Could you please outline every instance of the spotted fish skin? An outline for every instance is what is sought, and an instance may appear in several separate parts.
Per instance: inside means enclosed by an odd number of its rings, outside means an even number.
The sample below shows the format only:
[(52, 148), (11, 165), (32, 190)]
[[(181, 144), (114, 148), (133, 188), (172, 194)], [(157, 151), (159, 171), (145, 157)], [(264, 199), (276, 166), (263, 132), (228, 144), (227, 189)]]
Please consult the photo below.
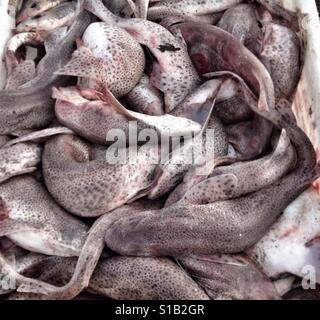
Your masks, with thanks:
[(148, 11), (148, 19), (154, 20), (163, 18), (168, 16), (181, 15), (200, 16), (223, 11), (241, 2), (243, 0), (164, 0), (157, 3), (150, 7)]
[(90, 15), (86, 12), (82, 11), (78, 16), (65, 38), (64, 38), (56, 45), (54, 49), (47, 53), (43, 59), (39, 63), (36, 77), (25, 85), (19, 89), (13, 90), (0, 90), (0, 134), (7, 134), (17, 130), (42, 128), (49, 124), (53, 117), (53, 103), (51, 96), (52, 86), (58, 86), (66, 84), (68, 79), (64, 77), (53, 74), (58, 68), (69, 60), (74, 48), (75, 37), (80, 36), (84, 31), (90, 22)]
[[(179, 205), (166, 208), (160, 211), (150, 211), (141, 213), (128, 218), (121, 218), (107, 230), (105, 240), (108, 247), (123, 255), (152, 256), (184, 256), (195, 254), (236, 253), (248, 248), (257, 242), (265, 233), (289, 203), (310, 185), (312, 178), (302, 181), (297, 179), (296, 175), (291, 175), (273, 185), (251, 195), (228, 201), (223, 201), (205, 205)], [(292, 184), (299, 184), (292, 193)], [(172, 239), (172, 234), (176, 235)]]
[[(139, 191), (151, 184), (155, 167), (158, 163), (156, 159), (158, 155), (157, 146), (149, 147), (146, 145), (140, 148), (137, 154), (133, 150), (132, 157), (126, 158), (124, 162), (114, 163), (108, 163), (105, 149), (97, 149), (91, 146), (77, 137), (70, 135), (62, 135), (51, 139), (46, 143), (43, 154), (43, 168), (44, 176), (47, 188), (58, 203), (72, 213), (81, 216), (99, 216), (123, 205), (137, 195)], [(130, 151), (126, 149), (127, 157)]]
[[(72, 129), (81, 136), (94, 143), (105, 145), (113, 144), (115, 136), (119, 137), (119, 146), (125, 147), (126, 143), (131, 146), (137, 144), (137, 140), (147, 132), (142, 129), (148, 129), (152, 130), (151, 135), (150, 143), (157, 144), (160, 138), (172, 139), (194, 133), (197, 133), (202, 129), (200, 124), (187, 118), (177, 117), (167, 114), (157, 116), (153, 116), (128, 110), (114, 97), (110, 91), (106, 91), (102, 94), (91, 89), (87, 89), (72, 87), (53, 89), (53, 97), (57, 99), (55, 107), (55, 112), (59, 121)], [(135, 128), (137, 132), (134, 132)]]
[(261, 60), (270, 72), (275, 88), (275, 96), (277, 100), (284, 98), (289, 99), (291, 98), (297, 85), (299, 80), (301, 67), (300, 66), (300, 42), (298, 37), (295, 32), (288, 28), (288, 27), (270, 22), (266, 22), (264, 28), (264, 37), (259, 54)]
[(7, 71), (10, 74), (13, 70), (18, 64), (19, 62), (16, 56), (16, 52), (22, 45), (29, 44), (33, 44), (38, 45), (41, 41), (39, 35), (33, 32), (25, 32), (14, 35), (7, 43), (6, 46), (5, 58)]
[(179, 259), (179, 261), (182, 265), (196, 280), (209, 296), (212, 300), (279, 300), (280, 298), (272, 282), (259, 268), (253, 261), (244, 254), (232, 255), (223, 255), (201, 256), (196, 256)]
[(269, 73), (265, 67), (253, 53), (227, 32), (217, 27), (196, 23), (183, 23), (176, 26), (181, 31), (182, 35), (188, 46), (189, 53), (199, 73), (204, 74), (221, 70), (233, 72), (239, 75), (248, 84), (255, 95), (259, 96), (258, 109), (266, 111), (275, 107), (274, 86)]
[(20, 246), (28, 250), (49, 255), (70, 256), (78, 256), (83, 244), (85, 240), (88, 229), (86, 225), (63, 210), (56, 204), (43, 186), (33, 178), (29, 176), (14, 177), (0, 185), (1, 207), (0, 233), (6, 236)]
[[(269, 229), (286, 207), (304, 191), (308, 188), (317, 175), (316, 156), (313, 146), (306, 134), (298, 127), (290, 115), (284, 112), (280, 105), (275, 109), (267, 111), (261, 111), (258, 107), (254, 108), (256, 112), (272, 122), (277, 126), (286, 130), (290, 140), (296, 149), (297, 157), (297, 164), (294, 170), (278, 181), (258, 191), (245, 196), (227, 201), (221, 201), (204, 205), (177, 205), (154, 211), (147, 211), (120, 219), (107, 229), (105, 240), (108, 247), (117, 252), (124, 255), (157, 256), (165, 255), (174, 256), (183, 256), (194, 254), (234, 253), (243, 251), (258, 242)], [(174, 240), (171, 234), (175, 235)]]
[[(180, 300), (210, 300), (205, 293), (189, 275), (171, 260), (167, 258), (151, 258), (129, 257), (116, 256), (100, 260), (91, 278), (88, 286), (85, 290), (98, 295), (118, 300), (124, 299), (129, 300), (167, 300), (171, 299)], [(50, 257), (41, 261), (38, 267), (41, 271), (41, 275), (39, 279), (54, 285), (65, 285), (72, 276), (75, 269), (77, 260), (72, 258)], [(36, 299), (47, 298), (41, 295), (35, 296), (31, 294), (19, 293), (12, 296), (10, 299), (27, 299), (30, 297)]]
[[(202, 131), (192, 139), (185, 141), (184, 145), (179, 146), (173, 150), (167, 160), (162, 163), (158, 166), (153, 185), (149, 190), (148, 195), (148, 199), (156, 199), (170, 192), (183, 178), (188, 171), (195, 166), (206, 157), (219, 157), (226, 156), (228, 151), (228, 143), (226, 133), (222, 124), (214, 112), (210, 112), (215, 99), (219, 100), (221, 86), (225, 83), (225, 79), (214, 79), (206, 82), (194, 91), (178, 106), (170, 113), (175, 116), (189, 118), (202, 123)], [(211, 136), (205, 134), (208, 128), (212, 134)]]
[(42, 14), (51, 9), (54, 8), (62, 3), (68, 1), (66, 0), (28, 0), (24, 2), (24, 5), (21, 11), (18, 15), (16, 19), (16, 23), (18, 24), (22, 22), (27, 19), (29, 19)]
[(44, 33), (45, 32), (49, 32), (59, 27), (70, 26), (73, 21), (75, 17), (76, 9), (76, 3), (72, 2), (68, 2), (60, 5), (54, 8), (39, 18), (31, 18), (27, 19), (20, 23), (17, 27), (17, 32), (25, 32), (36, 31)]
[(124, 96), (133, 89), (142, 77), (145, 65), (145, 56), (142, 48), (138, 42), (129, 34), (124, 30), (116, 26), (111, 26), (101, 22), (97, 22), (89, 25), (82, 37), (83, 45), (73, 55), (72, 59), (56, 73), (84, 77), (86, 78), (79, 82), (81, 86), (94, 89), (101, 91), (106, 87), (117, 97)]
[(160, 91), (151, 85), (150, 79), (147, 75), (143, 75), (140, 80), (138, 84), (127, 94), (126, 99), (129, 106), (135, 111), (150, 115), (160, 115), (164, 114), (163, 97)]
[(199, 77), (189, 57), (185, 43), (180, 39), (176, 37), (165, 28), (153, 22), (141, 19), (126, 19), (115, 16), (106, 8), (100, 0), (84, 0), (84, 7), (105, 22), (112, 25), (116, 25), (124, 29), (132, 35), (139, 43), (148, 47), (151, 51), (157, 60), (153, 65), (153, 70), (151, 76), (151, 83), (164, 93), (166, 111), (169, 112), (176, 106), (191, 92), (196, 88), (199, 83)]
[(262, 31), (259, 25), (255, 6), (252, 4), (239, 4), (229, 9), (224, 13), (217, 26), (230, 33), (254, 53), (258, 53), (260, 48), (260, 42), (262, 35)]
[(41, 162), (41, 149), (40, 145), (35, 144), (31, 143), (21, 143), (10, 147), (6, 147), (0, 148), (0, 183), (5, 181), (12, 177), (22, 174), (35, 171), (37, 169), (37, 165)]
[[(58, 120), (63, 124), (71, 128), (82, 137), (93, 143), (104, 145), (111, 144), (107, 142), (107, 134), (113, 130), (121, 130), (121, 132), (125, 134), (125, 141), (127, 141), (129, 136), (129, 120), (127, 116), (118, 112), (113, 103), (108, 101), (102, 101), (95, 97), (91, 97), (95, 100), (89, 100), (84, 94), (84, 92), (91, 92), (86, 89), (82, 90), (75, 87), (69, 87), (65, 88), (53, 88), (53, 96), (56, 100), (55, 107), (55, 113)], [(137, 130), (139, 131), (148, 127), (139, 122), (137, 124)], [(93, 90), (92, 94), (96, 94)]]
[(211, 170), (209, 161), (202, 167), (191, 170), (186, 174), (184, 180), (170, 196), (167, 200), (166, 207), (181, 198), (180, 203), (185, 202), (203, 204), (238, 197), (249, 193), (254, 192), (271, 184), (282, 178), (294, 165), (296, 158), (295, 151), (284, 131), (279, 139), (277, 146), (272, 153), (258, 160), (237, 163), (214, 168), (214, 161), (211, 161)]

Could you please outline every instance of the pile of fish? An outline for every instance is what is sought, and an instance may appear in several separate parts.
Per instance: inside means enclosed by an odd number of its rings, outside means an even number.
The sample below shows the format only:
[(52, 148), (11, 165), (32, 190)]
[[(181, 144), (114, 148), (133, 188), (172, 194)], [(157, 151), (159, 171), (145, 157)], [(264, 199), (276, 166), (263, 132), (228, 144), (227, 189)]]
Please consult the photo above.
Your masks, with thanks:
[[(297, 123), (291, 107), (304, 62), (304, 45), (295, 14), (282, 8), (276, 0), (242, 1), (238, 0), (80, 0), (12, 0), (3, 2), (1, 10), (15, 26), (7, 40), (0, 43), (5, 69), (1, 71), (0, 112), (0, 299), (78, 299), (90, 293), (94, 298), (129, 299), (287, 299), (320, 298), (315, 284), (320, 282), (320, 219), (316, 212), (290, 206), (319, 176), (320, 171), (314, 146)], [(315, 192), (313, 201), (319, 207), (319, 194)]]

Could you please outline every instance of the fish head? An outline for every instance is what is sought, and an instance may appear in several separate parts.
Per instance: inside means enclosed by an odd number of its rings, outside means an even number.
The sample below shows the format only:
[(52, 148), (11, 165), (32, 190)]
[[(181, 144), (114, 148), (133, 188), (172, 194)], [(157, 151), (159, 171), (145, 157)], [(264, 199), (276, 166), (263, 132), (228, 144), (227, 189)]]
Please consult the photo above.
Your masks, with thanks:
[(235, 255), (219, 254), (221, 255), (195, 256), (179, 260), (183, 267), (197, 279), (199, 284), (203, 287), (208, 295), (213, 299), (251, 300), (270, 299), (280, 299), (273, 284), (257, 266), (257, 265), (246, 256), (242, 254)]
[(16, 31), (20, 33), (21, 32), (28, 32), (36, 30), (38, 26), (38, 20), (34, 18), (31, 18), (27, 19), (18, 24), (16, 28)]

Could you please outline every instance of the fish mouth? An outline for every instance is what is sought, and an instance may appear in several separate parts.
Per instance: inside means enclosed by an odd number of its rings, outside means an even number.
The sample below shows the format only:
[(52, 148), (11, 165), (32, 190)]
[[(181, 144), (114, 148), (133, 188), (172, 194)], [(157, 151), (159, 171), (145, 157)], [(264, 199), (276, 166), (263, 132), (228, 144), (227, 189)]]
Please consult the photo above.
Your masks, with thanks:
[(24, 15), (19, 15), (16, 19), (16, 23), (17, 25), (24, 21), (28, 19), (28, 15), (26, 14), (22, 14)]

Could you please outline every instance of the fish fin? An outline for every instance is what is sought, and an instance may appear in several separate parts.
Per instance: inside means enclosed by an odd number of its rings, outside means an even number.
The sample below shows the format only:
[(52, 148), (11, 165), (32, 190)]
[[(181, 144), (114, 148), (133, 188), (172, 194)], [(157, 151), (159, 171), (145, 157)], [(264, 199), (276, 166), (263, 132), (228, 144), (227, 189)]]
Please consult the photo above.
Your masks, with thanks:
[(241, 89), (243, 95), (246, 102), (251, 109), (256, 112), (256, 110), (262, 111), (269, 111), (269, 107), (267, 103), (266, 102), (265, 92), (262, 90), (260, 90), (260, 96), (258, 99), (242, 78), (236, 74), (230, 71), (216, 71), (218, 72), (213, 72), (202, 75), (207, 78), (212, 78), (216, 77), (227, 76), (231, 77), (235, 79), (239, 82)]
[(15, 67), (12, 72), (9, 76), (7, 80), (6, 89), (16, 89), (28, 82), (34, 78), (36, 73), (36, 69), (34, 61), (30, 60), (26, 60)]
[(219, 175), (205, 180), (196, 185), (188, 191), (186, 193), (182, 199), (185, 202), (196, 204), (206, 204), (225, 199), (229, 198), (232, 194), (238, 183), (238, 178), (233, 174), (222, 174), (224, 175)]
[[(31, 226), (24, 222), (15, 220), (9, 218), (5, 218), (4, 215), (8, 215), (9, 214), (5, 211), (6, 209), (7, 208), (3, 208), (3, 202), (1, 199), (0, 212), (0, 236), (9, 236), (10, 234), (34, 230), (34, 227)], [(4, 217), (4, 220), (2, 220), (2, 217)]]
[(190, 258), (201, 261), (215, 263), (219, 264), (234, 265), (232, 266), (246, 267), (250, 264), (248, 262), (242, 255), (222, 254), (220, 255), (192, 255)]
[(139, 191), (139, 193), (135, 197), (130, 200), (130, 203), (144, 196), (147, 196), (152, 190), (156, 188), (161, 177), (164, 173), (164, 171), (161, 167), (160, 165), (157, 165), (154, 171), (154, 175), (153, 180), (150, 184), (150, 185), (143, 189)]
[(142, 198), (148, 195), (149, 193), (152, 189), (154, 185), (154, 183), (153, 181), (150, 185), (145, 188), (141, 190), (132, 198), (126, 203), (130, 204), (133, 203), (133, 202)]
[(122, 114), (128, 117), (133, 120), (140, 121), (150, 127), (155, 128), (162, 137), (166, 136), (173, 137), (187, 136), (189, 134), (195, 133), (199, 133), (202, 127), (197, 123), (191, 120), (166, 114), (161, 116), (152, 116), (128, 110), (122, 105), (110, 91), (107, 88), (104, 92), (103, 99), (106, 102), (111, 104)]
[[(202, 128), (201, 133), (203, 134), (208, 127), (208, 126), (210, 122), (211, 118), (214, 108), (216, 102), (216, 98), (208, 100), (205, 104), (207, 105), (206, 111), (204, 111), (205, 115), (206, 116), (202, 119), (199, 118), (197, 122), (199, 122), (202, 126)], [(200, 113), (203, 113), (202, 109)], [(195, 121), (194, 119), (191, 120)]]
[(87, 78), (99, 81), (99, 82), (104, 83), (107, 76), (104, 62), (100, 59), (95, 57), (89, 48), (82, 46), (74, 52), (70, 61), (62, 68), (55, 72), (56, 74), (74, 76)]
[(183, 111), (183, 114), (179, 114), (178, 116), (184, 117), (189, 119), (202, 125), (202, 131), (204, 131), (208, 127), (214, 107), (216, 99), (211, 97), (209, 97), (205, 102), (189, 104), (188, 109)]
[(134, 112), (127, 110), (118, 100), (107, 87), (105, 87), (103, 93), (103, 94), (101, 97), (102, 100), (110, 104), (121, 114), (128, 117), (130, 119), (137, 120), (137, 118), (133, 116)]
[(38, 142), (40, 138), (41, 139), (49, 137), (60, 134), (74, 134), (74, 132), (68, 128), (66, 127), (52, 127), (54, 128), (49, 128), (33, 132), (30, 133), (15, 139), (9, 141), (5, 146), (6, 147), (11, 146), (18, 143), (25, 142)]
[[(197, 168), (196, 166), (195, 171), (189, 171), (195, 173), (195, 177), (201, 180), (198, 181), (201, 182), (209, 176), (211, 175), (214, 169), (220, 166), (224, 166), (233, 164), (233, 163), (237, 162), (237, 158), (235, 158), (227, 156), (224, 156), (220, 157), (212, 157), (201, 166)], [(186, 183), (190, 178), (187, 174), (184, 179)]]

